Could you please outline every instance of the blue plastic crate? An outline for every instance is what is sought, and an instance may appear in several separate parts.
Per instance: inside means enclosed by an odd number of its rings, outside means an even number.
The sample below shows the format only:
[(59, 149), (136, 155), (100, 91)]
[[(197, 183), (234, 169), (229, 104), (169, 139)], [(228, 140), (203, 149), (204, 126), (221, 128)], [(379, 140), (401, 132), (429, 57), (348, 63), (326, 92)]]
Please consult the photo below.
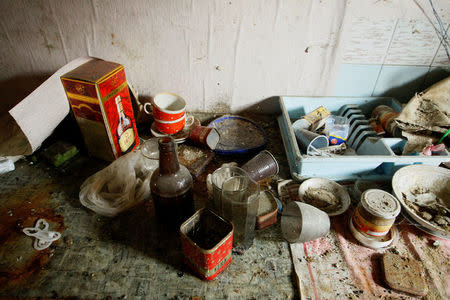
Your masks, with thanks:
[(396, 99), (384, 97), (316, 97), (282, 96), (279, 101), (282, 114), (278, 117), (278, 121), (292, 176), (295, 180), (300, 181), (314, 177), (323, 177), (335, 180), (375, 179), (373, 180), (390, 179), (397, 170), (405, 165), (418, 164), (438, 165), (442, 162), (450, 162), (450, 154), (446, 150), (444, 155), (438, 156), (410, 155), (404, 156), (398, 154), (397, 148), (404, 146), (404, 140), (397, 138), (369, 138), (358, 148), (357, 155), (336, 156), (332, 157), (308, 156), (301, 153), (294, 134), (292, 123), (296, 120), (320, 106), (327, 108), (332, 114), (336, 114), (341, 107), (347, 104), (357, 104), (367, 118), (376, 106), (385, 104), (397, 111), (401, 111), (401, 105)]

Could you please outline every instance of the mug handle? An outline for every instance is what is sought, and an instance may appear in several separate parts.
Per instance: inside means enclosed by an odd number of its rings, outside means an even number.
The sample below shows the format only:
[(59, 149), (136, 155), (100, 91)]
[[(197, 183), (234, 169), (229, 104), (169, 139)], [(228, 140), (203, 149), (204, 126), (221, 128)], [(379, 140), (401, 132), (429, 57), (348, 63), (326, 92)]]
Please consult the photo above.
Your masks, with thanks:
[(194, 121), (194, 117), (191, 115), (187, 115), (185, 122), (185, 127), (189, 127), (193, 125), (195, 120)]
[[(144, 102), (144, 109), (145, 113), (150, 114), (152, 114), (152, 104), (150, 102), (146, 102), (145, 104)], [(148, 111), (147, 109), (147, 105), (151, 107), (150, 108)]]

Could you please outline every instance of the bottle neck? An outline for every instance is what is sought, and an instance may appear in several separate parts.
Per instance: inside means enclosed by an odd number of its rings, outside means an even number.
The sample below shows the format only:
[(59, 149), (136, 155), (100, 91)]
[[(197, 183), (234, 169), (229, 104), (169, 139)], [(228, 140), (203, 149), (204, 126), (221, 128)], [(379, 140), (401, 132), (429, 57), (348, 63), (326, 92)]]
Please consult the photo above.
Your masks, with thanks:
[(120, 95), (118, 95), (115, 100), (117, 109), (119, 114), (119, 117), (123, 117), (124, 116), (123, 107)]
[(159, 152), (160, 150), (159, 157), (160, 155), (159, 162), (159, 170), (160, 174), (164, 175), (176, 173), (180, 168), (180, 167), (173, 138), (169, 137), (164, 137), (159, 139)]

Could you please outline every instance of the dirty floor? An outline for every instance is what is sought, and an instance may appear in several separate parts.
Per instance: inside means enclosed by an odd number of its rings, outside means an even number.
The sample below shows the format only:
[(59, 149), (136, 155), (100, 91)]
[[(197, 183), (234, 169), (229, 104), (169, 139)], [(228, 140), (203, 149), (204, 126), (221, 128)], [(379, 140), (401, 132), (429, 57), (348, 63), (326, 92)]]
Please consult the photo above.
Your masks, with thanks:
[[(197, 296), (205, 299), (230, 298), (294, 298), (297, 293), (293, 279), (293, 271), (288, 244), (282, 239), (279, 224), (257, 232), (253, 247), (241, 255), (233, 255), (233, 260), (229, 267), (212, 282), (201, 281), (184, 265), (178, 236), (162, 236), (156, 229), (155, 222), (148, 212), (147, 204), (111, 219), (99, 216), (82, 206), (78, 196), (80, 185), (87, 177), (106, 166), (105, 162), (88, 158), (82, 154), (67, 164), (57, 169), (39, 158), (34, 163), (28, 158), (16, 163), (16, 170), (0, 176), (0, 296), (31, 297), (74, 297), (94, 299), (109, 297), (118, 298), (188, 299)], [(62, 238), (43, 251), (35, 251), (32, 246), (34, 240), (21, 232), (24, 227), (32, 227), (38, 218), (44, 218), (50, 223), (50, 230), (62, 232)], [(268, 149), (280, 158), (282, 172), (288, 171), (283, 149), (277, 133), (278, 127), (276, 121), (271, 118), (260, 123), (270, 137)], [(232, 160), (242, 163), (252, 157), (220, 157), (216, 156), (196, 181), (196, 206), (201, 206), (205, 200), (204, 183), (206, 173), (211, 172), (222, 163)]]
[[(299, 284), (305, 299), (380, 299), (410, 299), (416, 297), (406, 293), (392, 291), (382, 278), (380, 258), (385, 251), (372, 250), (359, 245), (348, 230), (347, 222), (352, 212), (332, 218), (332, 229), (326, 237), (307, 243), (290, 245), (281, 237), (280, 223), (257, 232), (253, 246), (242, 255), (234, 254), (232, 264), (212, 282), (202, 281), (183, 264), (179, 235), (162, 235), (158, 230), (147, 203), (113, 218), (101, 217), (82, 206), (79, 201), (80, 184), (88, 177), (108, 164), (81, 154), (72, 161), (56, 169), (43, 159), (29, 157), (16, 163), (16, 170), (0, 176), (0, 297), (27, 297), (62, 298), (71, 297), (95, 299), (221, 299), (225, 298), (262, 299), (282, 299), (299, 298)], [(450, 267), (449, 263), (450, 243), (423, 233), (400, 218), (396, 221), (400, 235), (399, 242), (389, 251), (419, 260), (422, 264), (430, 292), (425, 299), (441, 299), (449, 297)], [(268, 136), (267, 149), (274, 154), (280, 164), (280, 173), (273, 180), (290, 178), (288, 166), (276, 119), (272, 117), (265, 117), (257, 120)], [(196, 178), (194, 185), (194, 199), (198, 208), (206, 203), (205, 179), (207, 174), (212, 172), (223, 163), (233, 161), (241, 164), (253, 157), (248, 155), (234, 157), (216, 155), (205, 167), (197, 165), (195, 170), (203, 169)], [(50, 222), (50, 230), (61, 232), (62, 238), (43, 251), (33, 250), (33, 239), (22, 233), (23, 228), (32, 227), (40, 217)], [(291, 251), (298, 255), (295, 268), (291, 258)]]

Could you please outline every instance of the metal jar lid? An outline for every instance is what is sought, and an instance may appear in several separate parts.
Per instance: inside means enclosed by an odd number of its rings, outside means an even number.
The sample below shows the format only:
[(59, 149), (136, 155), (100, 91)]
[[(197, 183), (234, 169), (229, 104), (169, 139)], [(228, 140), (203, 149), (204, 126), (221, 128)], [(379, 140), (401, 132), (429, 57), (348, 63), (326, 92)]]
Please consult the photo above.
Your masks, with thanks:
[(401, 208), (399, 201), (393, 196), (389, 193), (379, 189), (369, 189), (364, 192), (361, 196), (361, 204), (365, 210), (366, 210), (374, 216), (386, 219), (392, 219), (398, 216), (400, 212)]

